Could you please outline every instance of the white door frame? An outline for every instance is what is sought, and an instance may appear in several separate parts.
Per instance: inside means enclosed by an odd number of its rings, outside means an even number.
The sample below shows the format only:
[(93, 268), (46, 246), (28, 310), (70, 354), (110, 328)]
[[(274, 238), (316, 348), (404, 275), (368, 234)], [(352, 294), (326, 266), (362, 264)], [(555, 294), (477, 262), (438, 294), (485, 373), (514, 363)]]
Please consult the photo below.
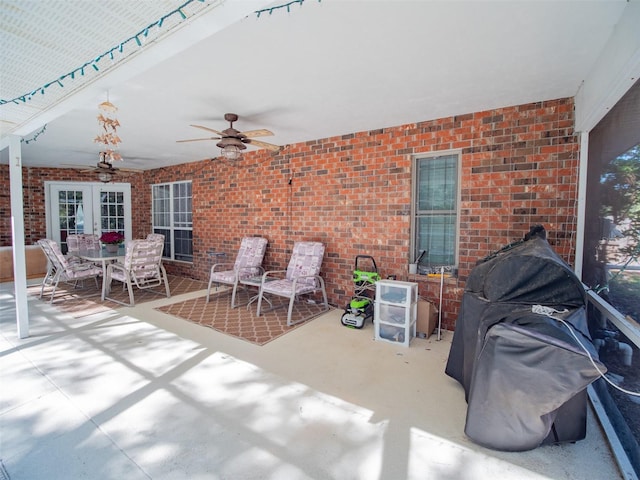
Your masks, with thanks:
[(97, 182), (77, 182), (45, 181), (45, 190), (46, 226), (47, 237), (60, 242), (59, 234), (60, 230), (58, 227), (54, 228), (54, 221), (58, 221), (58, 213), (54, 210), (58, 204), (58, 197), (53, 194), (63, 190), (78, 190), (83, 192), (84, 217), (85, 221), (84, 232), (89, 233), (101, 234), (101, 194), (105, 192), (122, 192), (124, 196), (124, 208), (125, 240), (132, 240), (131, 199), (131, 185), (127, 183), (120, 183), (108, 184)]

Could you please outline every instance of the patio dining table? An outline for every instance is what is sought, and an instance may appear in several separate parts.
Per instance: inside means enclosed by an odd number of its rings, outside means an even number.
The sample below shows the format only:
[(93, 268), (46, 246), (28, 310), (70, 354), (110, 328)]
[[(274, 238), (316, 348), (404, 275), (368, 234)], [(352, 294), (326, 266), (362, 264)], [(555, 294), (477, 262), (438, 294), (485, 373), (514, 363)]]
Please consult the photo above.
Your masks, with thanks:
[(81, 249), (70, 254), (89, 262), (98, 263), (102, 264), (102, 283), (101, 300), (104, 301), (106, 294), (106, 274), (107, 264), (110, 263), (124, 260), (125, 256), (125, 249), (124, 245), (120, 245), (117, 252), (109, 252), (105, 249)]

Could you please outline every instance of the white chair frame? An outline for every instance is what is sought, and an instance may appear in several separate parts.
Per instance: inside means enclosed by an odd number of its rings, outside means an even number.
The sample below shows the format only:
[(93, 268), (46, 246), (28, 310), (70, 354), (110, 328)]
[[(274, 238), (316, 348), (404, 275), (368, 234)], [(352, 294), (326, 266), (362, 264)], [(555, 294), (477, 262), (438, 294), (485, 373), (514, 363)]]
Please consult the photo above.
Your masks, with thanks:
[[(125, 258), (123, 263), (112, 263), (107, 266), (105, 282), (106, 282), (106, 298), (117, 303), (127, 306), (135, 306), (133, 289), (134, 284), (138, 289), (151, 289), (164, 284), (167, 299), (171, 296), (169, 284), (165, 268), (162, 264), (162, 257), (163, 243), (156, 240), (132, 240), (126, 244)], [(111, 284), (114, 279), (123, 283), (123, 289), (128, 289), (129, 299), (129, 304), (108, 296), (111, 291)]]
[[(320, 270), (324, 253), (324, 245), (319, 242), (295, 242), (291, 258), (287, 270), (278, 270), (264, 272), (258, 298), (257, 315), (261, 315), (263, 298), (266, 302), (265, 294), (289, 298), (287, 321), (288, 327), (297, 324), (316, 316), (316, 314), (293, 322), (291, 321), (294, 303), (302, 295), (306, 295), (318, 292), (322, 292), (324, 309), (317, 314), (330, 310), (329, 309), (324, 279), (320, 275)], [(280, 308), (277, 304), (274, 308)]]
[(57, 242), (49, 239), (42, 239), (37, 242), (42, 249), (47, 259), (48, 263), (47, 272), (42, 283), (39, 298), (43, 297), (45, 286), (53, 286), (49, 303), (53, 303), (54, 296), (60, 281), (71, 283), (72, 281), (77, 288), (77, 282), (83, 280), (93, 278), (99, 289), (98, 278), (102, 273), (102, 269), (90, 263), (74, 264), (70, 263), (67, 258), (63, 255)]

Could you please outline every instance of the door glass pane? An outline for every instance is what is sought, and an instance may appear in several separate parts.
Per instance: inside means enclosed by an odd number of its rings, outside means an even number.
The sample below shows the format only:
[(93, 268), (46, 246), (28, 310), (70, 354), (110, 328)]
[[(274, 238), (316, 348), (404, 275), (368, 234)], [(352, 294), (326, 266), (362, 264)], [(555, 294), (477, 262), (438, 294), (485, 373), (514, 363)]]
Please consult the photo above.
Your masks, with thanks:
[(100, 205), (101, 217), (101, 232), (107, 232), (114, 231), (125, 234), (125, 214), (124, 195), (120, 192), (102, 192), (100, 196), (101, 206)]
[(58, 203), (60, 247), (63, 253), (67, 252), (67, 248), (66, 239), (69, 234), (77, 234), (84, 233), (84, 214), (82, 202), (83, 202), (83, 191), (78, 191), (66, 190), (58, 192)]

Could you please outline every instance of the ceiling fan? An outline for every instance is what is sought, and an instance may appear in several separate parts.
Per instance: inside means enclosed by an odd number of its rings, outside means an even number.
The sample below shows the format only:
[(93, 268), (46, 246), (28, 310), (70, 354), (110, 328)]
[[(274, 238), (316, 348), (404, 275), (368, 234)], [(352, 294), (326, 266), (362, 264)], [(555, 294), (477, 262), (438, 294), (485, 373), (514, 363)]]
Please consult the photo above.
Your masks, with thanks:
[[(114, 167), (112, 163), (102, 159), (100, 159), (97, 163), (95, 167), (88, 166), (86, 167), (81, 167), (78, 169), (93, 173), (95, 173), (100, 181), (104, 183), (108, 183), (112, 180), (114, 176), (122, 174), (128, 172), (137, 172), (141, 170), (127, 168), (123, 169)], [(67, 166), (71, 167), (78, 168), (77, 165), (70, 165), (62, 164), (62, 166)]]
[(214, 133), (219, 136), (182, 140), (177, 140), (178, 143), (198, 141), (219, 140), (216, 145), (222, 149), (222, 156), (230, 160), (234, 160), (240, 158), (247, 144), (253, 146), (270, 150), (276, 152), (280, 151), (282, 147), (269, 143), (254, 139), (257, 137), (270, 136), (274, 135), (270, 130), (262, 129), (241, 132), (233, 128), (233, 123), (238, 120), (238, 115), (233, 113), (228, 113), (224, 115), (224, 119), (230, 123), (229, 127), (221, 132), (211, 128), (199, 125), (190, 125), (190, 126)]

